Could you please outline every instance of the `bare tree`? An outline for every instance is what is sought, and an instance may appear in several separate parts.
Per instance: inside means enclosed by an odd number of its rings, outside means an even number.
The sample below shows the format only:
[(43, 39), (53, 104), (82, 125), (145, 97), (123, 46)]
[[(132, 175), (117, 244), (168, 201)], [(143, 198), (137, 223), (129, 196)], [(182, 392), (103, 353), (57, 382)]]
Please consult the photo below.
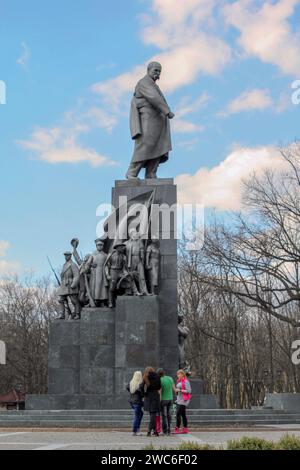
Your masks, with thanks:
[[(300, 327), (300, 286), (299, 282), (300, 238), (299, 222), (300, 218), (300, 144), (296, 144), (288, 149), (282, 151), (282, 156), (287, 168), (279, 173), (265, 171), (262, 177), (253, 176), (244, 184), (243, 201), (245, 211), (231, 217), (230, 224), (215, 222), (206, 235), (204, 250), (205, 258), (204, 262), (207, 267), (207, 282), (224, 291), (231, 292), (249, 307), (257, 307), (274, 317), (295, 327)], [(290, 303), (295, 307), (289, 310), (288, 315), (285, 307)]]
[(300, 231), (298, 225), (300, 218), (300, 144), (297, 143), (282, 151), (282, 172), (265, 171), (261, 176), (254, 175), (243, 185), (243, 212), (230, 214), (224, 221), (217, 218), (207, 227), (204, 248), (200, 251), (188, 252), (182, 244), (179, 267), (179, 308), (190, 331), (187, 349), (189, 361), (195, 374), (205, 379), (206, 390), (219, 396), (222, 406), (231, 407), (262, 405), (266, 392), (300, 391), (300, 373), (291, 361), (291, 344), (297, 336), (300, 324), (299, 303), (300, 299), (299, 268), (300, 253), (299, 244)]
[(56, 310), (56, 302), (53, 296), (53, 289), (48, 279), (36, 280), (28, 276), (25, 280), (14, 278), (3, 280), (0, 284), (0, 335), (7, 345), (7, 365), (0, 368), (0, 392), (6, 392), (20, 382), (28, 393), (46, 393), (47, 387), (48, 338), (49, 324)]

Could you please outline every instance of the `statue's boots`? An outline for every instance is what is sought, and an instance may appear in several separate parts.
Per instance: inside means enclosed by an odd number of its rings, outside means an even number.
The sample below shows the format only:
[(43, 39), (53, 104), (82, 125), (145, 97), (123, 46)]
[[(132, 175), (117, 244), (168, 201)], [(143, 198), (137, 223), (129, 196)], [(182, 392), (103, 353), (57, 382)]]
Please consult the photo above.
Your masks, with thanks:
[(134, 295), (137, 296), (142, 296), (143, 294), (139, 292), (139, 290), (137, 288), (134, 280), (132, 280), (132, 290)]
[(60, 320), (65, 320), (65, 309), (63, 308), (61, 308), (59, 312), (60, 314), (58, 318)]
[(143, 162), (136, 162), (134, 163), (130, 163), (129, 167), (125, 176), (126, 176), (127, 179), (132, 180), (139, 180), (138, 175), (143, 165)]
[(114, 308), (114, 293), (111, 291), (109, 291), (108, 307), (110, 308)]
[(74, 313), (71, 318), (74, 320), (78, 320), (80, 319), (81, 309), (79, 303), (75, 305), (75, 308)]

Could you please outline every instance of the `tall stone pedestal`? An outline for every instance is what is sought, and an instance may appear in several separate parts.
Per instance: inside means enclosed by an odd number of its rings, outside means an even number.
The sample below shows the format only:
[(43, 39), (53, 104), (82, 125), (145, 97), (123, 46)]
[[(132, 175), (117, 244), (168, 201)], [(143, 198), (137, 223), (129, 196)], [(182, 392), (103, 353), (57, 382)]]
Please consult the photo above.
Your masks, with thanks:
[[(178, 368), (178, 320), (177, 297), (177, 240), (175, 237), (176, 230), (174, 216), (170, 210), (170, 232), (166, 231), (166, 226), (160, 219), (159, 232), (161, 259), (161, 265), (159, 283), (159, 293), (158, 297), (160, 313), (159, 329), (160, 361), (161, 365), (174, 376)], [(128, 200), (128, 205), (130, 208), (130, 200), (136, 197), (151, 191), (155, 191), (155, 198), (154, 203), (160, 205), (171, 208), (177, 203), (177, 188), (172, 178), (168, 179), (127, 180), (116, 180), (115, 186), (112, 190), (112, 204), (118, 208), (120, 196), (126, 196)]]
[[(166, 226), (161, 222), (159, 229), (161, 264), (159, 279), (159, 295), (138, 297), (126, 296), (118, 297), (115, 309), (101, 308), (83, 309), (81, 321), (53, 321), (50, 330), (49, 359), (49, 380), (48, 395), (31, 395), (26, 398), (26, 409), (116, 409), (128, 407), (128, 394), (126, 387), (134, 371), (143, 370), (146, 366), (163, 367), (167, 373), (175, 378), (178, 367), (178, 323), (177, 300), (177, 241), (174, 237), (176, 223), (172, 210), (167, 213), (170, 218), (170, 231), (166, 232)], [(119, 207), (119, 196), (127, 196), (129, 208), (130, 200), (154, 190), (155, 194), (154, 204), (165, 205), (166, 211), (177, 203), (177, 191), (172, 179), (150, 179), (142, 180), (116, 181), (112, 193), (112, 205)], [(200, 407), (201, 403), (197, 396), (202, 395), (197, 381), (193, 391), (193, 401)]]

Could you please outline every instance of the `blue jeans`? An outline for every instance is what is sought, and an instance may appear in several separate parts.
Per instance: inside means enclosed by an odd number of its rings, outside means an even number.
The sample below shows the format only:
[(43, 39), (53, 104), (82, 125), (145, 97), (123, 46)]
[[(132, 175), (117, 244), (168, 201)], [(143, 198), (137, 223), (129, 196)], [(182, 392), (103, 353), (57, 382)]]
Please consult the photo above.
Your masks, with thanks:
[(133, 404), (132, 406), (131, 404), (133, 411), (134, 409), (135, 416), (134, 414), (133, 429), (133, 433), (135, 433), (139, 431), (142, 419), (144, 414), (142, 409), (142, 405), (137, 405)]

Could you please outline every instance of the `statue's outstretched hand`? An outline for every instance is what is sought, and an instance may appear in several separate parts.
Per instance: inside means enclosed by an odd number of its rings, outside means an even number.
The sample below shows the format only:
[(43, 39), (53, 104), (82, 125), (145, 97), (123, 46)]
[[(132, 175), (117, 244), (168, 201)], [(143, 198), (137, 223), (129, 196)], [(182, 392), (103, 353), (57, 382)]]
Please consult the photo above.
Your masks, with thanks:
[(71, 240), (71, 246), (75, 249), (77, 248), (79, 244), (79, 240), (76, 238), (75, 238)]

